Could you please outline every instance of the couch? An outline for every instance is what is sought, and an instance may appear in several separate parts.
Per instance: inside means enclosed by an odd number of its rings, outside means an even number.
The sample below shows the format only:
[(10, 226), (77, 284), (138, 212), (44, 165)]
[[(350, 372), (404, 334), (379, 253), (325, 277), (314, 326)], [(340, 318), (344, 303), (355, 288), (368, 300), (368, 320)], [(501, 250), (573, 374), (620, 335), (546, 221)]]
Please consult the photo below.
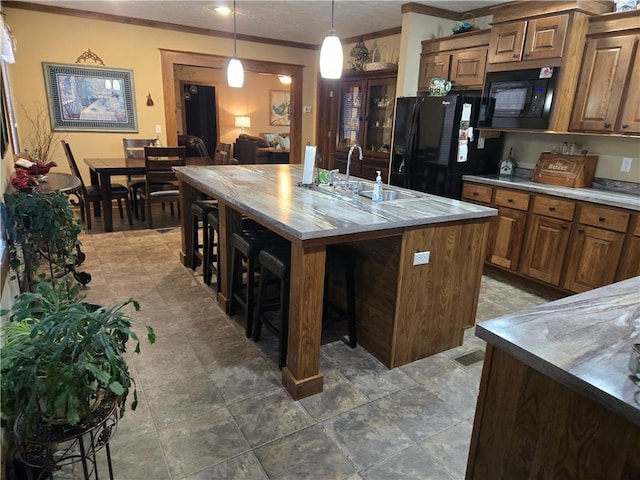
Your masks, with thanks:
[[(275, 150), (273, 146), (264, 138), (274, 134), (266, 134), (262, 136), (255, 136), (247, 134), (240, 134), (235, 143), (234, 148), (234, 157), (238, 160), (239, 164), (248, 164), (271, 163), (271, 155)], [(279, 134), (282, 136), (288, 136), (288, 134)]]

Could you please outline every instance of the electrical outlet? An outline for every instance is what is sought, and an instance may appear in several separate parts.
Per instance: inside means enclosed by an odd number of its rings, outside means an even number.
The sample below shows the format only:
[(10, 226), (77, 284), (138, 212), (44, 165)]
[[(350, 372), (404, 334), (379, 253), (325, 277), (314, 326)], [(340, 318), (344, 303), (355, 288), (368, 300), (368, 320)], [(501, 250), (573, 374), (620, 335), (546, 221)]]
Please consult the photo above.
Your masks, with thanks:
[(628, 157), (624, 157), (622, 160), (620, 171), (626, 173), (630, 172), (632, 164), (632, 158)]
[(428, 264), (430, 259), (430, 254), (429, 250), (424, 252), (420, 252), (414, 253), (413, 263), (414, 267), (415, 265), (419, 265)]
[(161, 134), (162, 132), (162, 126), (160, 124), (156, 124), (155, 126), (155, 130), (156, 134)]

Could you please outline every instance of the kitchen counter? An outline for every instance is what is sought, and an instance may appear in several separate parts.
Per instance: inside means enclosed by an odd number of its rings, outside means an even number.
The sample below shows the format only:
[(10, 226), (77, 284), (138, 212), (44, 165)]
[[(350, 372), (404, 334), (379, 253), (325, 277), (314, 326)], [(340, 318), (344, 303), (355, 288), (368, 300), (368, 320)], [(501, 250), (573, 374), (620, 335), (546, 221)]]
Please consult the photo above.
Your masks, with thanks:
[(509, 315), (483, 322), (476, 327), (476, 335), (488, 342), (473, 430), (467, 478), (640, 478), (640, 458), (637, 453), (640, 442), (640, 381), (631, 376), (628, 366), (633, 343), (640, 342), (640, 276)]
[[(388, 367), (393, 368), (462, 344), (464, 328), (474, 324), (489, 222), (496, 213), (495, 209), (389, 186), (384, 189), (398, 191), (402, 198), (376, 203), (363, 196), (325, 186), (308, 188), (299, 185), (302, 175), (302, 165), (225, 165), (209, 167), (176, 167), (175, 171), (180, 181), (182, 224), (182, 258), (185, 265), (191, 265), (193, 220), (189, 207), (201, 192), (218, 200), (220, 216), (219, 232), (220, 286), (218, 304), (229, 313), (231, 305), (230, 265), (231, 261), (230, 241), (232, 234), (241, 230), (242, 216), (248, 216), (291, 242), (291, 287), (290, 291), (288, 357), (282, 375), (283, 384), (294, 400), (322, 392), (323, 377), (319, 370), (325, 255), (327, 245), (340, 244), (356, 258), (356, 319), (358, 343)], [(427, 261), (414, 265), (416, 252), (429, 252)], [(365, 189), (373, 183), (352, 177), (353, 182), (364, 182)]]
[(591, 188), (573, 188), (550, 185), (533, 182), (529, 179), (525, 179), (516, 177), (510, 180), (501, 179), (496, 175), (485, 176), (465, 175), (462, 180), (466, 181), (516, 189), (562, 197), (577, 200), (633, 210), (640, 211), (640, 195), (629, 194)]
[(628, 365), (632, 344), (640, 342), (640, 276), (631, 279), (568, 297), (510, 315), (483, 322), (476, 326), (476, 335), (545, 375), (605, 407), (622, 415), (634, 424), (640, 426), (640, 408), (638, 391), (640, 386), (629, 379)]

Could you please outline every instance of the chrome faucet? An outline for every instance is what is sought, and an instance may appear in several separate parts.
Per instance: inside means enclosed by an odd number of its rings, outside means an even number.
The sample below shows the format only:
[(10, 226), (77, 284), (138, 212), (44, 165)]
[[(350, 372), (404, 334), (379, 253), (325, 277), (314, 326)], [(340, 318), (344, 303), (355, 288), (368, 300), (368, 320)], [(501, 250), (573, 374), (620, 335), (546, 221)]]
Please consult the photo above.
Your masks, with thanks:
[(362, 160), (363, 158), (362, 148), (357, 144), (353, 144), (349, 150), (347, 159), (346, 174), (345, 185), (348, 189), (349, 187), (349, 174), (350, 170), (351, 156), (354, 150), (354, 149), (358, 148), (359, 152), (359, 159)]

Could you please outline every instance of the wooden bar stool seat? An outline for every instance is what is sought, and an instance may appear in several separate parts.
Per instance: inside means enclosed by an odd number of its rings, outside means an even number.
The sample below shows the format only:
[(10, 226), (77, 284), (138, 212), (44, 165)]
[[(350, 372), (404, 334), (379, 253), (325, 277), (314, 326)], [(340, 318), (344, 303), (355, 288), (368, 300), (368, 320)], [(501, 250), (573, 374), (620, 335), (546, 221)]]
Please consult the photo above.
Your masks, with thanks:
[[(211, 278), (211, 274), (208, 270), (210, 266), (206, 260), (209, 243), (209, 236), (210, 230), (208, 224), (208, 217), (210, 213), (215, 212), (216, 217), (218, 208), (216, 200), (199, 200), (191, 205), (191, 211), (193, 218), (193, 234), (192, 238), (193, 254), (191, 267), (194, 271), (201, 263), (203, 267), (203, 279)], [(202, 228), (202, 244), (200, 241), (200, 228)]]

